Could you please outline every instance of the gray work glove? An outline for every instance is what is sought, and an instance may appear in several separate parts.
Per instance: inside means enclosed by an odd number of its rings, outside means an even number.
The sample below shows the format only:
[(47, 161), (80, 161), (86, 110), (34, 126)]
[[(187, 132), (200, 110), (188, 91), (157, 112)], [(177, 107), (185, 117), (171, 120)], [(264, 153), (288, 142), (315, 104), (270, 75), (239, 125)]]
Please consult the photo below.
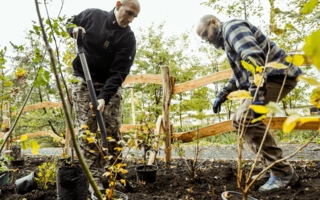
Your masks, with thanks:
[(97, 109), (101, 111), (99, 112), (103, 112), (104, 110), (105, 104), (105, 100), (103, 99), (98, 99), (97, 102), (98, 100), (98, 105)]
[(73, 36), (76, 40), (77, 39), (77, 35), (80, 28), (82, 31), (82, 37), (84, 37), (86, 32), (85, 33), (85, 29), (82, 27), (81, 26), (73, 28)]

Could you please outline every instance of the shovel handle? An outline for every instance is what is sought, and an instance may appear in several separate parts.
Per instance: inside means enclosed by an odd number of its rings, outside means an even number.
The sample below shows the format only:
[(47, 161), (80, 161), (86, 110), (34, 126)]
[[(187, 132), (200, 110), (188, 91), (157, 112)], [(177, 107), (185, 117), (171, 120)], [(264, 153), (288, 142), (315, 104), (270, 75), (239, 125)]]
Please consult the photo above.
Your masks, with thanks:
[(95, 91), (91, 77), (86, 58), (84, 53), (83, 42), (82, 30), (78, 28), (77, 38), (77, 42), (78, 54), (80, 58), (81, 63), (85, 77), (90, 95), (91, 101), (93, 105), (94, 110), (96, 114), (97, 120), (101, 133), (101, 144), (103, 148), (104, 148), (103, 151), (104, 153), (107, 148), (109, 151), (109, 145), (106, 139), (107, 135), (105, 125), (102, 114), (97, 108), (98, 107), (98, 103)]

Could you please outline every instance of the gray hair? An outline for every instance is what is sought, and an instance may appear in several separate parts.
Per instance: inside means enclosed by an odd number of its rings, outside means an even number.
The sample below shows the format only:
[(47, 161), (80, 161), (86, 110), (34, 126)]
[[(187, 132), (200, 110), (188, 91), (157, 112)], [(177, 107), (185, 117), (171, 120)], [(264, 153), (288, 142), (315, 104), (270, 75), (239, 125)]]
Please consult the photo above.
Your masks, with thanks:
[(215, 18), (219, 23), (220, 21), (216, 16), (212, 15), (204, 15), (200, 20), (201, 23), (205, 24), (209, 22), (212, 18)]

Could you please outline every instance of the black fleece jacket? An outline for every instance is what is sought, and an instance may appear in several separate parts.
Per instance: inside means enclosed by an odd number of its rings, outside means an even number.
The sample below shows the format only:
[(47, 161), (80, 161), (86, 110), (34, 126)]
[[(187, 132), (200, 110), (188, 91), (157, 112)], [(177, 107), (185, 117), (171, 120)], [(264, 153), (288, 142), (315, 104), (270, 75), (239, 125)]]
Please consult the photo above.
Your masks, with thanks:
[[(83, 37), (85, 55), (93, 82), (103, 83), (104, 85), (101, 91), (98, 95), (98, 99), (103, 98), (107, 105), (111, 98), (122, 84), (128, 74), (133, 63), (136, 52), (136, 42), (134, 34), (130, 27), (128, 26), (124, 28), (120, 27), (117, 22), (114, 13), (114, 8), (112, 11), (108, 12), (98, 9), (87, 9), (79, 14), (74, 16), (70, 19), (68, 19), (67, 24), (71, 23), (84, 28), (86, 32), (84, 39)], [(79, 56), (78, 54), (73, 63), (74, 75), (85, 78)], [(73, 28), (68, 28), (68, 32), (72, 38), (72, 34)]]

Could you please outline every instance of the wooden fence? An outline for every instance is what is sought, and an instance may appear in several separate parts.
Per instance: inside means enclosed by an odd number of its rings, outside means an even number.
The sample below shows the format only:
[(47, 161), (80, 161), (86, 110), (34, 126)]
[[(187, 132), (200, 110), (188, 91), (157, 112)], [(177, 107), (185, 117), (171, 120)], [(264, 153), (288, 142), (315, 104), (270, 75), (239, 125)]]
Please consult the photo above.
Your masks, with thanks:
[[(175, 85), (175, 81), (174, 77), (170, 76), (170, 72), (169, 67), (161, 67), (162, 73), (157, 75), (152, 74), (138, 75), (131, 75), (127, 77), (122, 86), (139, 83), (146, 84), (159, 84), (163, 86), (162, 111), (162, 116), (159, 117), (156, 128), (157, 135), (162, 131), (166, 134), (165, 145), (165, 160), (168, 164), (171, 159), (171, 144), (172, 138), (176, 138), (188, 143), (194, 139), (196, 131), (199, 131), (200, 138), (211, 136), (230, 131), (233, 131), (234, 129), (230, 120), (208, 126), (192, 131), (180, 133), (172, 133), (172, 125), (170, 122), (170, 104), (172, 95), (195, 89), (202, 86), (231, 77), (232, 73), (231, 69), (226, 70), (209, 75), (202, 78)], [(61, 103), (44, 102), (34, 105), (25, 107), (24, 111), (30, 111), (34, 109), (45, 108), (54, 108), (61, 107)], [(302, 126), (297, 126), (296, 129), (300, 129), (319, 130), (319, 122), (313, 122), (311, 123), (307, 123)], [(285, 118), (283, 117), (273, 118), (271, 128), (274, 129), (281, 129)], [(121, 132), (127, 132), (135, 128), (138, 125), (130, 124), (123, 124), (121, 128)], [(68, 141), (61, 140), (61, 142), (65, 142), (67, 146)], [(265, 119), (264, 123), (267, 123), (269, 119)], [(43, 134), (47, 134), (44, 131)]]

